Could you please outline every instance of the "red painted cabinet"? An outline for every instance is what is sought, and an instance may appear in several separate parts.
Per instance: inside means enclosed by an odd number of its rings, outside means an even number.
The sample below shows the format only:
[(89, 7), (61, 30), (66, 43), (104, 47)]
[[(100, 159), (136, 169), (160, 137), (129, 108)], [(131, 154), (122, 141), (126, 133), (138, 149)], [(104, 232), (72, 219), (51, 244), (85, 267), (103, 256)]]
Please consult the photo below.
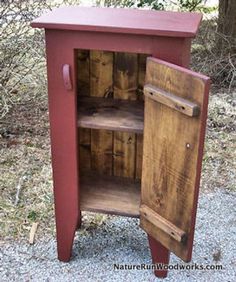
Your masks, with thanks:
[[(45, 28), (48, 77), (49, 110), (50, 118), (52, 160), (58, 251), (58, 258), (63, 261), (69, 261), (75, 232), (81, 223), (81, 211), (93, 211), (141, 218), (140, 226), (147, 232), (152, 255), (153, 263), (168, 263), (170, 250), (186, 262), (191, 260), (194, 230), (206, 123), (208, 96), (210, 82), (209, 78), (188, 70), (190, 55), (191, 40), (196, 34), (201, 18), (199, 14), (116, 9), (68, 7), (57, 9), (33, 21), (32, 27)], [(157, 276), (165, 278), (167, 271), (156, 271)]]

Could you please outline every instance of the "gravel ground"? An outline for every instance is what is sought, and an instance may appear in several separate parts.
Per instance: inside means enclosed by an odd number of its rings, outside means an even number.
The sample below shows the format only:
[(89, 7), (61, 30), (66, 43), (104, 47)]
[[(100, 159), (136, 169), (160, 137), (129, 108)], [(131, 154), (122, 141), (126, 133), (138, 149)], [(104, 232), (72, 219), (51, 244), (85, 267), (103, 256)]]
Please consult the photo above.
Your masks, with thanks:
[[(75, 241), (73, 251), (73, 258), (70, 263), (65, 263), (59, 262), (56, 258), (56, 243), (54, 239), (50, 238), (36, 241), (35, 245), (31, 246), (25, 242), (1, 242), (0, 261), (0, 281), (64, 281), (87, 281), (157, 281), (151, 270), (114, 270), (113, 263), (126, 264), (151, 264), (150, 257), (146, 236), (144, 232), (138, 227), (138, 220), (114, 216), (106, 220), (102, 225), (90, 230), (82, 230), (78, 232)], [(236, 207), (235, 203), (236, 193), (219, 190), (217, 192), (207, 193), (201, 195), (200, 197), (192, 263), (196, 263), (205, 267), (208, 264), (221, 264), (224, 270), (171, 270), (165, 281), (215, 281), (235, 281), (236, 273), (236, 247), (235, 243), (236, 235)], [(172, 254), (170, 264), (184, 264), (174, 255)]]

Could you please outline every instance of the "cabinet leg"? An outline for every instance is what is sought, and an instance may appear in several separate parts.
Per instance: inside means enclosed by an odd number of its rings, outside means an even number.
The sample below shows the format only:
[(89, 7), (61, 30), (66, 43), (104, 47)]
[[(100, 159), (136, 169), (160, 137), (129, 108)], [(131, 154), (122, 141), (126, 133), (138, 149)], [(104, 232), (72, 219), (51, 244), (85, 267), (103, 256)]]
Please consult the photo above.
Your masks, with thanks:
[(77, 225), (75, 224), (69, 227), (68, 225), (66, 229), (58, 227), (57, 230), (57, 246), (58, 258), (60, 261), (67, 262), (70, 260), (71, 256), (72, 249), (74, 237)]
[[(75, 63), (75, 53), (71, 43), (67, 40), (61, 44), (61, 37), (60, 33), (50, 29), (46, 31), (47, 59), (48, 81), (49, 107), (50, 129), (53, 177), (55, 210), (57, 235), (58, 259), (65, 262), (70, 260), (73, 241), (78, 222), (80, 208), (79, 207), (79, 190), (78, 147), (77, 104), (76, 74)], [(71, 84), (68, 89), (65, 80), (63, 83), (63, 72), (65, 65), (71, 80)]]
[[(149, 235), (148, 234), (148, 239), (151, 253), (152, 257), (152, 260), (153, 264), (168, 264), (169, 262), (169, 256), (170, 254), (169, 250), (164, 247), (164, 246)], [(155, 270), (154, 273), (156, 277), (163, 278), (167, 277), (168, 270)]]
[(72, 193), (68, 193), (67, 198), (65, 195), (67, 191), (64, 189), (54, 189), (55, 205), (56, 224), (57, 238), (57, 246), (58, 258), (60, 261), (67, 262), (70, 260), (75, 233), (77, 228), (78, 220), (79, 216), (78, 211), (78, 207), (74, 199), (77, 199), (76, 194)]

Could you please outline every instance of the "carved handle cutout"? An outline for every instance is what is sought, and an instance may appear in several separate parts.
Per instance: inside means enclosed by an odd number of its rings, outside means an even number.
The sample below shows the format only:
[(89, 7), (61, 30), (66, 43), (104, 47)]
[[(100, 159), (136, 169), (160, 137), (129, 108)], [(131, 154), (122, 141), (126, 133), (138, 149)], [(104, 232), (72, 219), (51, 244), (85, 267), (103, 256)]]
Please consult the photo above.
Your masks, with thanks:
[(63, 75), (64, 86), (66, 90), (72, 90), (73, 86), (72, 88), (72, 84), (70, 70), (70, 65), (66, 64), (63, 65), (63, 71), (62, 69)]

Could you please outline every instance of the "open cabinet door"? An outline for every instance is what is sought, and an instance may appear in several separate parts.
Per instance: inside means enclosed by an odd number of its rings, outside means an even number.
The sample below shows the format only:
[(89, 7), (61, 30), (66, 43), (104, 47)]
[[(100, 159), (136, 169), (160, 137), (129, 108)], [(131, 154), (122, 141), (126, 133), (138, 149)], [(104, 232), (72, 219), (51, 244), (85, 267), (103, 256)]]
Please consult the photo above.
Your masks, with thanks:
[(207, 113), (207, 109), (210, 80), (208, 77), (198, 74), (184, 68), (150, 57), (147, 61), (146, 83), (144, 88), (145, 102), (143, 163), (141, 197), (140, 216), (140, 225), (146, 232), (168, 249), (187, 262), (191, 260), (194, 230), (198, 197), (201, 168)]

